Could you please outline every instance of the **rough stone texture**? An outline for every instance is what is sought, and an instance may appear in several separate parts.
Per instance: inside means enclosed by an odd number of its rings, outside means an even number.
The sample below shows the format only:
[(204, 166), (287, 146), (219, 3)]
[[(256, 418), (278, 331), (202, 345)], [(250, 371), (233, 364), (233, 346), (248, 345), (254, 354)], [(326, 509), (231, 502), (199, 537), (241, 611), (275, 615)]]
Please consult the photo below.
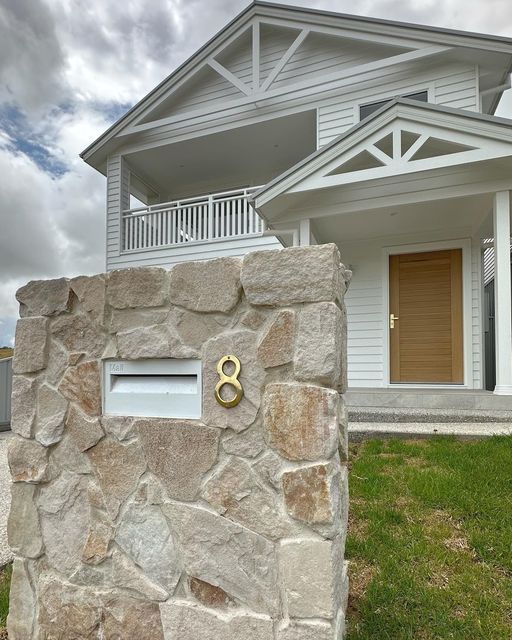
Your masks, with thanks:
[(87, 414), (93, 416), (100, 415), (101, 411), (101, 398), (100, 371), (98, 363), (94, 361), (79, 364), (68, 369), (59, 386), (59, 392), (70, 401), (75, 403)]
[(264, 368), (268, 368), (282, 365), (292, 361), (293, 355), (295, 332), (295, 312), (288, 310), (284, 310), (279, 313), (258, 345), (258, 356)]
[(322, 618), (331, 619), (335, 618), (340, 607), (343, 569), (343, 552), (338, 544), (334, 541), (310, 540), (305, 539), (282, 542), (279, 552), (280, 573), (282, 577), (286, 601), (290, 617), (305, 618)]
[(213, 585), (194, 577), (190, 577), (188, 581), (188, 585), (191, 593), (199, 603), (211, 608), (219, 608), (224, 609), (231, 605), (235, 605), (233, 601), (227, 593), (219, 587)]
[(146, 309), (113, 309), (111, 314), (110, 323), (110, 331), (114, 333), (119, 333), (128, 332), (141, 327), (147, 327), (159, 324), (165, 321), (169, 314), (168, 308), (152, 308)]
[(162, 505), (162, 510), (167, 517), (172, 531), (182, 550), (184, 567), (188, 574), (220, 587), (232, 597), (236, 597), (255, 611), (262, 613), (276, 614), (278, 610), (278, 593), (276, 560), (274, 545), (258, 534), (218, 516), (204, 508), (176, 503)]
[(205, 473), (210, 470), (216, 461), (218, 452), (219, 430), (188, 421), (162, 420), (139, 420), (136, 424), (149, 469), (159, 478), (171, 498), (188, 501), (193, 500), (197, 495), (201, 481)]
[(221, 613), (184, 600), (172, 600), (160, 605), (165, 640), (274, 640), (273, 627), (272, 621), (269, 617), (240, 612)]
[(121, 309), (147, 307), (158, 307), (163, 305), (167, 302), (169, 293), (169, 274), (165, 269), (153, 267), (147, 268), (130, 268), (113, 271), (109, 274), (107, 286), (107, 302), (115, 309)]
[(11, 485), (12, 507), (9, 514), (7, 529), (9, 545), (14, 553), (27, 558), (38, 558), (43, 552), (43, 547), (37, 509), (34, 501), (35, 485), (26, 483), (15, 483)]
[(16, 293), (16, 298), (20, 304), (20, 317), (33, 316), (53, 316), (70, 310), (71, 303), (69, 283), (67, 279), (63, 278), (48, 280), (32, 281), (19, 289)]
[(8, 449), (8, 462), (12, 478), (14, 482), (23, 482), (38, 483), (47, 480), (49, 475), (48, 470), (48, 449), (33, 440), (26, 440), (19, 437), (15, 437), (10, 441)]
[(117, 339), (119, 354), (121, 358), (129, 360), (134, 360), (146, 358), (180, 358), (197, 357), (197, 352), (190, 347), (183, 344), (176, 331), (167, 325), (160, 324), (152, 326), (137, 328), (125, 333), (118, 333)]
[(264, 402), (264, 420), (269, 444), (285, 458), (296, 461), (309, 460), (313, 461), (323, 458), (331, 458), (338, 443), (338, 395), (335, 391), (315, 386), (277, 383), (266, 386)]
[(13, 373), (29, 373), (39, 371), (45, 367), (47, 362), (47, 328), (48, 320), (43, 317), (31, 317), (29, 318), (21, 318), (17, 323), (15, 335), (15, 341), (16, 347), (12, 365)]
[(10, 640), (27, 640), (33, 637), (36, 605), (35, 596), (31, 583), (29, 571), (29, 563), (25, 560), (15, 558), (13, 566), (13, 571), (11, 580), (10, 601), (10, 609), (7, 621), (7, 625), (8, 635)]
[(106, 340), (106, 336), (102, 333), (101, 328), (88, 317), (84, 315), (65, 315), (57, 318), (52, 321), (51, 330), (52, 336), (57, 340), (66, 348), (68, 352), (87, 352), (90, 356), (95, 358), (101, 356), (105, 347)]
[(112, 572), (113, 582), (117, 587), (133, 591), (150, 600), (159, 601), (165, 601), (168, 597), (168, 592), (163, 588), (149, 579), (139, 567), (127, 556), (118, 550), (113, 553)]
[(288, 512), (294, 517), (310, 524), (331, 523), (333, 518), (332, 479), (328, 465), (322, 464), (283, 473), (283, 486), (285, 502)]
[(249, 303), (254, 305), (285, 306), (299, 303), (329, 301), (334, 301), (341, 296), (342, 288), (339, 251), (335, 244), (328, 244), (308, 247), (259, 251), (247, 254), (243, 261), (241, 276), (243, 288)]
[(32, 434), (32, 430), (36, 411), (36, 384), (34, 380), (20, 375), (14, 375), (12, 382), (11, 411), (11, 427), (12, 431), (25, 438), (30, 438)]
[[(250, 426), (256, 419), (261, 401), (261, 394), (265, 375), (264, 370), (257, 357), (256, 336), (254, 332), (245, 330), (221, 335), (208, 341), (203, 348), (203, 420), (207, 425), (225, 428), (230, 428), (238, 432)], [(228, 411), (214, 400), (214, 390), (219, 378), (216, 368), (219, 361), (222, 357), (229, 354), (238, 355), (241, 359), (241, 370), (239, 378), (244, 390), (244, 395), (240, 403)], [(222, 391), (227, 397), (231, 397), (234, 393), (232, 388), (228, 387)]]
[(138, 443), (122, 444), (110, 438), (104, 438), (87, 452), (103, 493), (106, 505), (113, 517), (117, 516), (120, 506), (136, 488), (139, 479), (145, 469), (146, 465), (142, 451)]
[(169, 524), (157, 506), (148, 506), (132, 505), (124, 516), (116, 535), (116, 542), (144, 572), (147, 577), (161, 586), (169, 593), (173, 593), (181, 574), (181, 565), (177, 549), (170, 534)]
[[(22, 295), (22, 314), (17, 333), (18, 371), (14, 386), (13, 419), (15, 431), (9, 454), (13, 484), (9, 534), (17, 558), (12, 583), (10, 627), (13, 640), (319, 640), (342, 640), (348, 589), (346, 567), (343, 563), (348, 507), (346, 409), (340, 395), (346, 385), (344, 293), (348, 280), (334, 245), (263, 252), (245, 258), (241, 287), (240, 260), (231, 258), (178, 265), (171, 270), (142, 268), (30, 285)], [(190, 358), (202, 360), (203, 407), (201, 420), (101, 415), (101, 373), (105, 359)], [(226, 408), (216, 402), (217, 364), (225, 354), (239, 357), (244, 394), (238, 407)], [(225, 386), (221, 397), (231, 397), (233, 389)], [(232, 375), (232, 363), (223, 372)]]
[(65, 425), (66, 429), (70, 434), (79, 451), (83, 452), (97, 444), (104, 434), (103, 430), (100, 424), (99, 418), (95, 417), (91, 417), (85, 414), (74, 405), (72, 405), (67, 416)]
[(342, 630), (343, 614), (335, 621), (329, 622), (325, 621), (297, 620), (290, 620), (277, 629), (276, 636), (276, 640), (338, 640), (343, 637)]
[(342, 341), (343, 337), (342, 322), (342, 314), (339, 308), (335, 303), (325, 302), (306, 306), (299, 314), (298, 330), (294, 363), (294, 370), (296, 378), (302, 381), (313, 382), (330, 387), (338, 388), (341, 382), (342, 368)]
[(35, 436), (36, 440), (45, 446), (49, 446), (60, 441), (64, 428), (64, 420), (68, 406), (68, 403), (62, 395), (47, 385), (43, 385), (38, 389), (37, 396), (37, 416), (35, 432)]
[(280, 509), (276, 494), (263, 484), (247, 462), (234, 458), (226, 463), (205, 485), (203, 496), (220, 514), (272, 540), (293, 535), (294, 527), (283, 515)]
[(241, 293), (240, 273), (241, 261), (236, 258), (219, 258), (209, 261), (185, 262), (174, 265), (170, 272), (170, 297), (173, 304), (198, 312), (220, 312), (227, 313), (233, 309), (239, 301)]
[(261, 425), (255, 424), (245, 431), (241, 433), (227, 433), (222, 442), (222, 447), (226, 453), (248, 458), (253, 458), (262, 452), (265, 447), (263, 432)]
[(94, 276), (79, 276), (71, 279), (70, 284), (72, 291), (74, 292), (82, 306), (83, 310), (89, 313), (93, 319), (97, 321), (100, 325), (104, 324), (105, 317), (106, 295), (106, 278), (102, 273)]

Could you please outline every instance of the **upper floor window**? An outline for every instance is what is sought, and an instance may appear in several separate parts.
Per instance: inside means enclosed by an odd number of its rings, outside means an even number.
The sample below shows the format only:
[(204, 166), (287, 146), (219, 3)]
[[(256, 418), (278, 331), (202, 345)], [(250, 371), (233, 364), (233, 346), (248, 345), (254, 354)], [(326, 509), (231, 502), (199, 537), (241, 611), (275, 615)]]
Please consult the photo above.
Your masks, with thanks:
[[(381, 101), (363, 105), (360, 106), (359, 110), (360, 122), (366, 118), (379, 109), (388, 103), (392, 100), (391, 98)], [(428, 91), (422, 91), (400, 96), (402, 97), (423, 102), (428, 102)]]

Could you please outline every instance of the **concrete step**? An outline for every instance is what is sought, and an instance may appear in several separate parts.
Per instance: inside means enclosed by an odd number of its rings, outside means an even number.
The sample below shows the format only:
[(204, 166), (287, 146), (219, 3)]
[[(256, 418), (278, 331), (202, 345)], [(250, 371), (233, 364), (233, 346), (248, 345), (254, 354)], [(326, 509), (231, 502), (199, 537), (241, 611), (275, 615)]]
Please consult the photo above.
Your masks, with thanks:
[(420, 438), (426, 438), (434, 436), (454, 436), (461, 439), (475, 439), (499, 435), (512, 435), (512, 425), (508, 423), (490, 422), (480, 423), (476, 422), (470, 423), (465, 422), (445, 423), (398, 423), (394, 422), (388, 423), (380, 423), (348, 422), (349, 440), (353, 442), (374, 438), (389, 438), (393, 437), (413, 439)]
[(481, 390), (415, 389), (400, 389), (390, 388), (386, 389), (350, 388), (345, 395), (345, 399), (348, 406), (357, 408), (370, 407), (424, 409), (446, 409), (492, 411), (512, 411), (512, 396), (496, 395), (490, 392)]
[(512, 411), (450, 408), (443, 409), (437, 408), (382, 407), (360, 407), (348, 406), (349, 421), (355, 423), (493, 423), (512, 424)]

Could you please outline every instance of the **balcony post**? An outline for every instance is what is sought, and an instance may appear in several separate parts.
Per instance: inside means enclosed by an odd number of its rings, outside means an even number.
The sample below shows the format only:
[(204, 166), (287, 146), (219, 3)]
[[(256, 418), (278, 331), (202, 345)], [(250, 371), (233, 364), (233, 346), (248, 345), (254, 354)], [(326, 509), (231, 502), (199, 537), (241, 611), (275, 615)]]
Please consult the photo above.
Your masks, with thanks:
[(209, 194), (208, 199), (207, 218), (208, 225), (208, 229), (207, 233), (208, 235), (208, 239), (213, 239), (214, 225), (213, 196)]

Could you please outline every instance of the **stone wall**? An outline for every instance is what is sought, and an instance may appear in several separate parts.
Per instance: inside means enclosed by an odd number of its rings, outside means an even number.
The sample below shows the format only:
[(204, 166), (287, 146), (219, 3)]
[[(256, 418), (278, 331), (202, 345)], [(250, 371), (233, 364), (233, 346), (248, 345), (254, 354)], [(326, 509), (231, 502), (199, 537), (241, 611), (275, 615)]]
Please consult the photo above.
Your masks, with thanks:
[[(178, 264), (170, 272), (159, 268), (128, 269), (89, 277), (32, 282), (18, 291), (21, 318), (16, 329), (12, 427), (16, 435), (10, 446), (9, 461), (13, 481), (9, 536), (15, 559), (8, 624), (10, 640), (52, 639), (221, 640), (329, 640), (342, 638), (348, 587), (344, 555), (348, 505), (346, 415), (341, 395), (346, 386), (344, 294), (348, 278), (335, 245), (251, 253), (243, 260), (224, 258), (208, 262)], [(201, 421), (105, 416), (101, 404), (101, 364), (103, 359), (186, 358), (203, 359), (203, 413)], [(238, 406), (226, 409), (214, 399), (218, 360), (229, 353), (241, 360), (244, 397)]]

